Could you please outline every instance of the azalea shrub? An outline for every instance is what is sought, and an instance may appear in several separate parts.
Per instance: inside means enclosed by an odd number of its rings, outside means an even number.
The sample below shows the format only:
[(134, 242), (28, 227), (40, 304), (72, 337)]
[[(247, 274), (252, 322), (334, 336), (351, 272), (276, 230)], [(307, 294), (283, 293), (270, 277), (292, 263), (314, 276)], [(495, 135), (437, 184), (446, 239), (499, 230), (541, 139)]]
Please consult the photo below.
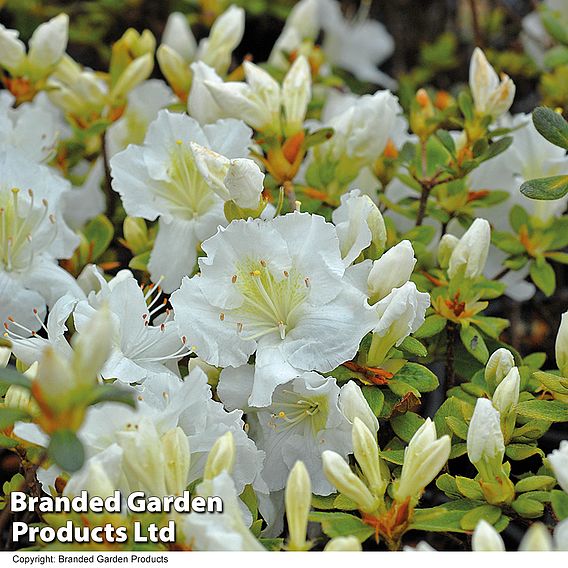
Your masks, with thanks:
[[(38, 513), (23, 520), (56, 529), (70, 520), (77, 526), (176, 522), (176, 543), (29, 543), (31, 548), (47, 550), (396, 550), (405, 549), (568, 550), (568, 315), (552, 316), (554, 347), (523, 344), (510, 325), (522, 306), (562, 297), (568, 242), (568, 125), (562, 115), (568, 108), (568, 17), (565, 1), (547, 0), (522, 20), (512, 48), (474, 47), (482, 34), (489, 43), (503, 12), (474, 13), (474, 37), (464, 43), (469, 73), (441, 90), (437, 74), (460, 72), (457, 36), (443, 35), (422, 48), (415, 67), (399, 74), (379, 68), (397, 49), (386, 27), (368, 15), (366, 2), (351, 16), (336, 0), (302, 0), (296, 4), (274, 3), (272, 17), (287, 13), (266, 61), (240, 54), (247, 15), (261, 16), (269, 8), (258, 2), (218, 3), (170, 14), (158, 38), (150, 29), (126, 29), (112, 45), (98, 45), (101, 69), (67, 53), (68, 39), (79, 38), (87, 20), (61, 12), (25, 33), (0, 24), (0, 319), (5, 326), (0, 348), (0, 443), (6, 475), (0, 505), (1, 548), (14, 549), (9, 525), (20, 517), (10, 507), (10, 492), (57, 496), (130, 494), (220, 496), (225, 504), (223, 514), (139, 513), (106, 514)], [(26, 22), (25, 3), (7, 3), (14, 22)], [(101, 1), (90, 15), (114, 16)]]

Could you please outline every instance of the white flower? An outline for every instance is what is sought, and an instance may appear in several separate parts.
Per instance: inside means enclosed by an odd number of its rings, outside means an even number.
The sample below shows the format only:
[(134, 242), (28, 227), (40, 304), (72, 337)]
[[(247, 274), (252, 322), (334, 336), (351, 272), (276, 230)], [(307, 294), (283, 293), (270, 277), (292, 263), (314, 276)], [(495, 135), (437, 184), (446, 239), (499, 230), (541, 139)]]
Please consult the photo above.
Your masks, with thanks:
[(455, 247), (451, 255), (449, 262), (448, 273), (451, 279), (457, 274), (459, 269), (464, 267), (464, 276), (471, 279), (476, 278), (483, 273), (489, 250), (491, 233), (491, 229), (489, 223), (484, 219), (480, 218), (476, 218), (472, 224), (462, 237)]
[(249, 403), (254, 406), (268, 406), (275, 387), (293, 378), (300, 371), (314, 370), (326, 372), (354, 356), (362, 338), (372, 327), (372, 313), (366, 303), (366, 296), (347, 281), (335, 227), (319, 216), (296, 212), (267, 221), (255, 219), (234, 221), (201, 246), (207, 255), (199, 260), (201, 275), (184, 279), (181, 288), (171, 296), (176, 321), (198, 355), (208, 363), (217, 366), (239, 366), (247, 362), (250, 355), (256, 353), (254, 385)]
[(237, 206), (250, 209), (256, 209), (259, 205), (264, 183), (264, 175), (258, 166), (253, 160), (245, 158), (239, 158), (231, 160), (209, 149), (194, 143), (190, 143), (197, 168), (210, 188), (224, 201), (234, 201)]
[(46, 304), (52, 306), (66, 291), (79, 298), (84, 296), (72, 275), (57, 265), (57, 259), (70, 257), (80, 240), (67, 226), (62, 217), (61, 199), (69, 189), (69, 184), (46, 167), (34, 164), (14, 151), (0, 152), (0, 169), (2, 175), (0, 189), (0, 322), (6, 322), (10, 316), (21, 325), (32, 330), (37, 330), (46, 314)]
[(356, 99), (340, 114), (336, 115), (327, 121), (324, 125), (334, 129), (334, 134), (330, 140), (316, 147), (315, 152), (315, 157), (329, 155), (334, 161), (345, 157), (352, 160), (357, 160), (357, 164), (368, 165), (378, 158), (383, 151), (395, 124), (397, 114), (401, 112), (397, 99), (390, 91), (378, 91), (371, 95), (364, 95)]
[(197, 495), (204, 497), (214, 496), (221, 498), (223, 505), (223, 513), (211, 513), (182, 515), (180, 527), (186, 542), (196, 551), (261, 551), (266, 550), (254, 537), (247, 527), (244, 521), (237, 492), (232, 479), (227, 472), (223, 472), (213, 480), (202, 482), (197, 488)]
[(438, 439), (435, 425), (428, 417), (423, 425), (416, 431), (405, 450), (404, 455), (404, 461), (399, 484), (395, 491), (396, 499), (401, 502), (408, 498), (418, 499), (426, 486), (431, 482), (445, 465), (449, 457), (451, 449), (451, 442), (449, 436), (445, 435)]
[(514, 357), (508, 349), (504, 348), (500, 348), (494, 351), (487, 361), (484, 373), (485, 380), (492, 390), (504, 379), (515, 365)]
[(481, 462), (491, 462), (495, 460), (501, 462), (505, 450), (503, 438), (500, 425), (500, 414), (488, 399), (478, 398), (473, 415), (469, 424), (467, 436), (467, 451), (469, 459), (472, 463), (477, 465)]
[(386, 296), (395, 288), (400, 287), (408, 281), (416, 263), (416, 259), (412, 245), (409, 240), (404, 240), (399, 243), (387, 251), (377, 260), (373, 261), (373, 266), (369, 274), (368, 281), (369, 294), (371, 299), (371, 303), (382, 299)]
[(375, 20), (367, 19), (368, 11), (368, 4), (362, 3), (359, 11), (351, 21), (345, 19), (342, 14), (340, 3), (335, 0), (320, 0), (320, 15), (322, 27), (325, 33), (323, 49), (327, 59), (331, 64), (344, 69), (354, 74), (356, 78), (362, 81), (370, 82), (392, 88), (396, 88), (396, 82), (388, 76), (377, 69), (377, 65), (385, 61), (394, 52), (394, 43), (393, 39), (384, 26)]
[(331, 552), (357, 552), (362, 551), (362, 547), (360, 541), (354, 536), (348, 536), (346, 537), (335, 537), (328, 542), (324, 548), (324, 551)]
[(33, 33), (29, 41), (29, 49), (27, 55), (24, 44), (18, 38), (19, 32), (7, 29), (0, 24), (0, 65), (6, 69), (14, 76), (26, 76), (34, 80), (43, 78), (52, 70), (62, 57), (67, 46), (69, 17), (63, 13), (39, 25)]
[(227, 115), (215, 101), (211, 95), (209, 89), (205, 83), (222, 84), (223, 81), (213, 68), (200, 61), (191, 64), (191, 70), (193, 74), (190, 93), (188, 99), (188, 112), (190, 116), (194, 118), (201, 124), (205, 124), (212, 123), (227, 116)]
[(23, 156), (35, 163), (46, 163), (54, 156), (59, 134), (60, 125), (58, 119), (53, 112), (43, 106), (36, 100), (30, 103), (25, 103), (13, 109), (13, 97), (3, 90), (0, 94), (0, 152), (14, 147)]
[(101, 305), (106, 303), (111, 311), (113, 320), (112, 351), (101, 372), (103, 378), (116, 378), (124, 382), (131, 383), (144, 381), (152, 373), (177, 372), (177, 360), (186, 355), (188, 350), (179, 335), (176, 324), (168, 317), (158, 325), (151, 324), (156, 315), (163, 311), (160, 288), (151, 287), (145, 294), (129, 271), (123, 271), (108, 285), (100, 275), (102, 289), (97, 293), (90, 293), (88, 299), (80, 302), (75, 309), (74, 316), (76, 330), (80, 336)]
[[(284, 79), (282, 88), (268, 73), (253, 63), (246, 61), (243, 64), (246, 82), (232, 82), (222, 83), (205, 80), (204, 84), (209, 90), (215, 102), (224, 114), (241, 119), (255, 129), (266, 133), (291, 135), (301, 130), (311, 92), (311, 83), (308, 64), (304, 56), (300, 56), (295, 61)], [(281, 105), (288, 114), (281, 119)]]
[(478, 113), (482, 115), (491, 115), (494, 119), (506, 112), (510, 107), (513, 101), (515, 93), (515, 86), (513, 82), (507, 75), (503, 74), (500, 81), (498, 75), (487, 60), (483, 51), (479, 48), (475, 48), (471, 59), (469, 71), (469, 84), (472, 92), (475, 108)]
[(557, 479), (558, 483), (563, 490), (568, 493), (568, 440), (562, 440), (558, 449), (552, 451), (552, 453), (548, 455), (548, 460), (552, 468)]
[(371, 432), (377, 434), (379, 427), (379, 423), (377, 418), (369, 406), (358, 384), (354, 381), (349, 381), (341, 387), (339, 398), (339, 406), (341, 411), (350, 423), (353, 424), (356, 418), (362, 421)]
[(483, 163), (468, 176), (469, 184), (472, 190), (494, 189), (507, 191), (511, 196), (503, 203), (487, 209), (487, 218), (491, 224), (501, 230), (509, 230), (509, 212), (514, 205), (521, 205), (530, 215), (544, 223), (562, 214), (566, 208), (568, 196), (557, 200), (536, 200), (525, 197), (519, 190), (524, 181), (537, 178), (568, 174), (568, 157), (563, 149), (553, 145), (538, 133), (529, 115), (518, 114), (510, 118), (504, 116), (499, 125), (513, 129), (510, 135), (513, 139), (511, 146), (504, 152), (496, 157)]
[(535, 522), (529, 527), (519, 545), (518, 552), (537, 551), (544, 552), (553, 551), (553, 542), (548, 529), (542, 522)]
[(158, 112), (174, 102), (173, 92), (160, 80), (153, 79), (143, 82), (128, 93), (126, 110), (119, 120), (111, 124), (107, 131), (107, 149), (109, 158), (125, 148), (130, 144), (142, 144), (150, 123), (156, 119)]
[(377, 442), (376, 433), (369, 429), (360, 419), (356, 417), (352, 426), (352, 432), (353, 452), (359, 466), (367, 482), (372, 493), (377, 497), (383, 497), (388, 482), (384, 480), (381, 471), (379, 456), (380, 449)]
[(400, 288), (396, 288), (373, 306), (377, 319), (373, 332), (374, 336), (373, 343), (369, 352), (369, 364), (374, 365), (379, 365), (392, 347), (401, 345), (402, 341), (421, 326), (425, 320), (425, 313), (430, 304), (429, 294), (418, 291), (414, 282), (405, 282)]
[(352, 264), (363, 250), (373, 244), (379, 252), (383, 250), (386, 240), (386, 230), (383, 218), (378, 208), (367, 195), (361, 195), (360, 190), (353, 190), (347, 194), (341, 195), (341, 205), (333, 211), (332, 216), (333, 223), (335, 224), (340, 244), (341, 253), (346, 266)]
[(252, 132), (243, 123), (229, 119), (201, 128), (195, 120), (187, 116), (163, 110), (158, 113), (158, 118), (150, 125), (143, 146), (131, 146), (113, 157), (111, 163), (114, 190), (120, 193), (127, 215), (153, 220), (160, 218), (159, 229), (148, 266), (154, 283), (164, 276), (161, 285), (168, 294), (178, 287), (183, 276), (193, 272), (199, 243), (214, 234), (218, 226), (225, 223), (222, 199), (213, 192), (197, 168), (192, 150), (191, 141), (213, 150), (231, 159), (246, 156)]
[(198, 46), (197, 55), (197, 59), (212, 67), (219, 73), (226, 73), (230, 65), (232, 52), (240, 43), (243, 36), (245, 23), (245, 12), (243, 8), (232, 5), (222, 14), (218, 17), (211, 28), (209, 37), (202, 40)]
[(486, 521), (482, 519), (477, 524), (472, 536), (472, 550), (478, 552), (482, 552), (486, 551), (491, 552), (501, 552), (505, 551), (503, 539), (493, 526)]
[[(331, 449), (344, 456), (352, 450), (351, 426), (339, 409), (338, 398), (340, 391), (334, 379), (323, 377), (315, 372), (307, 372), (275, 388), (271, 405), (264, 408), (245, 408), (249, 419), (250, 434), (260, 449), (267, 453), (262, 475), (271, 492), (284, 489), (289, 472), (298, 459), (303, 461), (311, 478), (313, 492), (320, 495), (327, 495), (333, 490), (323, 475), (321, 456), (322, 450)], [(227, 408), (242, 407), (256, 379), (254, 366), (244, 366), (237, 369), (224, 369), (221, 375), (218, 393)]]
[(555, 344), (555, 356), (557, 365), (563, 377), (568, 377), (568, 311), (561, 315), (561, 322), (558, 331)]
[(172, 12), (169, 16), (164, 29), (161, 41), (162, 45), (166, 45), (171, 48), (183, 58), (188, 64), (194, 59), (197, 48), (197, 43), (189, 25), (186, 16), (179, 12)]
[(235, 445), (234, 438), (231, 432), (227, 431), (223, 436), (219, 437), (212, 447), (208, 454), (203, 476), (204, 480), (210, 480), (214, 478), (224, 470), (231, 474), (235, 460)]
[(496, 388), (492, 398), (493, 405), (499, 412), (504, 417), (511, 409), (517, 405), (520, 393), (520, 375), (517, 367), (513, 367)]

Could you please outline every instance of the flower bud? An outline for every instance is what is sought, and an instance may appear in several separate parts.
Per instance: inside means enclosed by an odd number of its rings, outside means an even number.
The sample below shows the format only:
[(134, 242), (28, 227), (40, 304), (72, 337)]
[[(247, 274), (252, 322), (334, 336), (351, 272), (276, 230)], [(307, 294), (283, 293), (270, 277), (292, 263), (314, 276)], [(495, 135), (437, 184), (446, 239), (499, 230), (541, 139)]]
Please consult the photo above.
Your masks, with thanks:
[(561, 321), (556, 338), (555, 349), (556, 362), (562, 376), (563, 377), (568, 377), (568, 311), (567, 313), (562, 314)]
[(68, 394), (76, 385), (70, 366), (55, 350), (52, 346), (47, 346), (43, 351), (39, 360), (39, 366), (36, 380), (43, 397), (48, 403), (56, 408), (64, 406)]
[(345, 537), (336, 537), (332, 539), (328, 542), (324, 548), (324, 551), (333, 552), (357, 552), (362, 551), (361, 544), (357, 538), (353, 536), (349, 536)]
[(66, 14), (62, 13), (37, 27), (29, 41), (28, 63), (32, 72), (37, 72), (37, 70), (42, 70), (44, 75), (59, 62), (65, 52), (67, 46), (68, 36), (69, 17)]
[(379, 423), (377, 418), (371, 409), (362, 392), (358, 384), (354, 381), (350, 381), (341, 387), (338, 402), (340, 410), (352, 425), (357, 417), (372, 433), (377, 434), (379, 427)]
[(497, 387), (492, 398), (493, 405), (499, 412), (502, 416), (507, 414), (518, 403), (520, 392), (520, 375), (517, 367), (513, 367), (502, 381)]
[(369, 429), (359, 418), (355, 417), (352, 429), (352, 439), (355, 457), (363, 473), (374, 496), (378, 497), (382, 497), (386, 488), (386, 484), (381, 475), (379, 456), (379, 449), (375, 435)]
[(554, 546), (557, 551), (568, 551), (568, 518), (567, 518), (557, 524), (554, 530), (553, 541), (554, 539)]
[(170, 430), (163, 435), (161, 439), (164, 455), (164, 462), (166, 481), (166, 487), (168, 495), (178, 495), (182, 494), (186, 487), (188, 482), (188, 476), (190, 464), (190, 450), (188, 438), (179, 426)]
[(515, 93), (515, 86), (513, 82), (507, 75), (503, 74), (500, 82), (498, 76), (493, 67), (490, 65), (481, 49), (476, 48), (471, 58), (469, 73), (469, 83), (477, 113), (481, 115), (490, 115), (495, 119), (507, 111), (510, 107), (513, 101)]
[(220, 74), (225, 74), (230, 66), (232, 53), (233, 51), (240, 43), (244, 33), (245, 19), (245, 12), (243, 8), (232, 5), (225, 12), (218, 17), (211, 28), (209, 37), (201, 41), (198, 49), (197, 58), (213, 68)]
[(10, 71), (13, 75), (17, 75), (20, 68), (25, 65), (26, 57), (26, 51), (25, 46), (22, 41), (18, 39), (19, 33), (18, 31), (5, 28), (1, 23), (0, 25), (0, 66)]
[(486, 364), (484, 375), (485, 376), (485, 380), (492, 393), (499, 384), (515, 365), (514, 358), (510, 351), (504, 348), (499, 348), (492, 354)]
[(483, 478), (488, 481), (493, 478), (496, 468), (500, 468), (505, 449), (500, 423), (500, 415), (489, 400), (484, 398), (478, 398), (469, 426), (467, 436), (467, 451), (469, 459), (477, 468)]
[(186, 18), (181, 12), (172, 12), (169, 16), (163, 31), (162, 40), (162, 44), (169, 47), (182, 57), (184, 61), (188, 64), (194, 59), (197, 47), (197, 43)]
[(92, 317), (84, 331), (73, 338), (72, 344), (74, 349), (73, 368), (76, 380), (86, 386), (93, 385), (96, 381), (96, 377), (111, 353), (113, 333), (113, 323), (111, 313), (107, 306), (103, 306)]
[(395, 497), (397, 501), (402, 502), (409, 497), (417, 501), (425, 488), (435, 477), (447, 462), (451, 449), (451, 442), (449, 436), (445, 435), (438, 439), (435, 425), (428, 417), (423, 425), (416, 431), (404, 452), (404, 461), (398, 486), (395, 491)]
[(239, 207), (247, 209), (256, 209), (259, 205), (264, 185), (264, 174), (253, 160), (245, 158), (237, 158), (230, 161), (228, 169), (224, 180), (224, 184), (228, 191), (231, 198)]
[(358, 508), (367, 513), (371, 513), (377, 508), (377, 501), (359, 477), (353, 473), (345, 460), (337, 453), (326, 449), (322, 454), (323, 468), (324, 473), (329, 482), (343, 494), (357, 504)]
[(377, 260), (375, 260), (368, 277), (368, 286), (370, 299), (370, 303), (373, 304), (387, 296), (394, 288), (397, 288), (408, 282), (416, 263), (413, 248), (409, 240), (404, 240), (399, 243), (387, 251)]
[(190, 89), (192, 81), (192, 75), (187, 63), (176, 51), (169, 46), (163, 44), (157, 49), (156, 56), (161, 71), (174, 92), (180, 99), (185, 100)]
[(114, 100), (122, 100), (133, 89), (149, 77), (153, 69), (154, 63), (153, 53), (146, 53), (132, 61), (119, 77), (111, 92), (111, 98)]
[(0, 368), (6, 367), (10, 359), (11, 355), (11, 351), (8, 347), (4, 347), (0, 346)]
[(135, 255), (139, 254), (150, 248), (150, 244), (147, 225), (145, 220), (141, 218), (127, 216), (123, 223), (123, 232), (126, 243)]
[(311, 96), (311, 76), (310, 67), (307, 60), (304, 56), (300, 56), (296, 60), (284, 78), (282, 89), (282, 99), (285, 117), (285, 125), (284, 130), (286, 136), (290, 136), (302, 130), (307, 109)]
[(546, 526), (540, 522), (534, 522), (529, 528), (523, 537), (518, 548), (519, 552), (538, 551), (546, 552), (554, 550), (551, 536)]
[(472, 550), (476, 552), (500, 552), (505, 551), (505, 548), (503, 540), (500, 535), (491, 524), (482, 519), (478, 523), (472, 536)]
[(306, 544), (306, 534), (308, 522), (308, 517), (311, 505), (311, 483), (309, 474), (303, 462), (297, 461), (289, 474), (285, 490), (285, 504), (287, 521), (289, 534), (288, 549), (298, 551), (305, 550), (309, 547)]
[(548, 455), (548, 460), (557, 479), (558, 483), (563, 490), (568, 494), (568, 440), (562, 440), (560, 443), (559, 448), (552, 451), (552, 453)]
[(154, 424), (148, 419), (144, 419), (137, 424), (129, 425), (127, 430), (116, 432), (116, 439), (123, 451), (122, 468), (132, 490), (141, 490), (150, 495), (163, 496), (167, 494), (166, 481), (166, 469), (164, 465), (164, 456), (162, 444)]
[(378, 322), (373, 331), (373, 337), (368, 356), (368, 364), (372, 366), (378, 366), (384, 361), (389, 350), (394, 346), (399, 346), (405, 338), (418, 329), (424, 323), (426, 310), (430, 304), (430, 294), (419, 292), (413, 282), (407, 282), (402, 286), (394, 290), (374, 306), (378, 317)]
[(464, 277), (471, 279), (476, 278), (482, 274), (485, 267), (490, 245), (491, 231), (489, 223), (484, 219), (480, 218), (476, 218), (472, 224), (456, 245), (451, 255), (449, 262), (448, 274), (451, 278), (455, 276), (460, 268), (464, 267)]
[(204, 479), (209, 480), (214, 479), (223, 471), (231, 472), (233, 468), (235, 460), (235, 442), (232, 432), (228, 431), (223, 436), (219, 437), (210, 450), (204, 470)]
[(453, 252), (455, 248), (459, 242), (459, 239), (453, 235), (449, 234), (444, 234), (441, 239), (438, 246), (437, 257), (438, 263), (441, 268), (446, 269), (449, 265), (450, 259)]
[(222, 80), (214, 69), (202, 62), (193, 62), (190, 67), (193, 77), (188, 77), (191, 84), (190, 94), (188, 98), (188, 111), (191, 117), (195, 118), (200, 124), (207, 124), (215, 122), (225, 115), (219, 106), (212, 97), (205, 83), (207, 81), (216, 84), (223, 84)]

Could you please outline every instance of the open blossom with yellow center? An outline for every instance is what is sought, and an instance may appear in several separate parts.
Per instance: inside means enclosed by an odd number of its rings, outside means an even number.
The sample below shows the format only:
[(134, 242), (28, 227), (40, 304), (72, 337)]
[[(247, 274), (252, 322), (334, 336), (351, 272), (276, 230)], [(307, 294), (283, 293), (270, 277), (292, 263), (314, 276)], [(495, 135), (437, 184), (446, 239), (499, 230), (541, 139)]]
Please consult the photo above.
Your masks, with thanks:
[(332, 450), (345, 457), (352, 449), (351, 424), (339, 408), (339, 396), (346, 387), (339, 388), (333, 378), (326, 378), (314, 372), (302, 373), (290, 381), (275, 388), (270, 406), (263, 408), (247, 408), (247, 398), (256, 380), (254, 365), (245, 365), (236, 369), (226, 369), (222, 372), (218, 389), (219, 396), (228, 409), (246, 408), (250, 429), (249, 433), (266, 454), (262, 476), (271, 491), (277, 491), (284, 488), (289, 473), (298, 459), (303, 461), (310, 476), (314, 493), (324, 495), (332, 493), (332, 487), (323, 474), (322, 454), (323, 450)]
[(120, 193), (126, 213), (131, 216), (144, 218), (152, 221), (159, 218), (159, 229), (148, 267), (154, 283), (163, 276), (161, 284), (165, 292), (171, 292), (178, 287), (183, 276), (193, 272), (199, 243), (213, 235), (219, 226), (226, 223), (223, 211), (223, 199), (217, 195), (197, 166), (194, 154), (195, 147), (210, 149), (226, 158), (231, 159), (247, 156), (252, 131), (243, 123), (232, 119), (222, 120), (203, 128), (193, 119), (183, 114), (163, 110), (159, 112), (156, 120), (150, 125), (143, 146), (132, 145), (112, 158), (111, 163), (114, 190)]
[(254, 381), (249, 402), (250, 406), (265, 406), (270, 404), (274, 389), (297, 375), (299, 371), (329, 371), (354, 356), (363, 337), (373, 326), (373, 316), (365, 294), (356, 288), (347, 276), (351, 268), (346, 268), (341, 255), (336, 228), (319, 216), (296, 212), (268, 221), (256, 220), (236, 221), (202, 244), (206, 257), (200, 259), (200, 275), (183, 280), (181, 288), (173, 294), (171, 300), (179, 327), (199, 356), (211, 365), (237, 367), (246, 363), (250, 355), (256, 353)]
[(69, 257), (78, 243), (78, 238), (66, 225), (61, 215), (61, 199), (70, 186), (66, 181), (52, 173), (48, 168), (31, 163), (15, 150), (0, 152), (0, 254), (0, 322), (5, 323), (10, 317), (31, 330), (37, 330), (45, 314), (46, 304), (51, 306), (65, 291), (82, 298), (82, 292), (71, 275), (58, 266), (56, 260)]

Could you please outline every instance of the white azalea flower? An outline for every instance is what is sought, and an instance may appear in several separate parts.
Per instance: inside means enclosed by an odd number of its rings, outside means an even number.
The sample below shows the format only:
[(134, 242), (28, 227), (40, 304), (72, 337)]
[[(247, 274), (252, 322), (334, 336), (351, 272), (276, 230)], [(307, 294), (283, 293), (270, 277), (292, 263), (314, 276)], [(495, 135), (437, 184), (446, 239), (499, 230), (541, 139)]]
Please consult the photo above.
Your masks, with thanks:
[(239, 366), (247, 362), (250, 355), (256, 353), (255, 379), (249, 403), (254, 406), (268, 406), (275, 387), (290, 380), (300, 370), (329, 371), (355, 355), (361, 339), (372, 328), (372, 313), (366, 303), (366, 296), (347, 280), (335, 228), (319, 216), (296, 212), (267, 221), (257, 220), (235, 221), (201, 245), (207, 256), (199, 260), (201, 275), (184, 279), (181, 288), (171, 296), (176, 321), (198, 355), (208, 363), (217, 366)]
[(44, 78), (52, 70), (62, 57), (67, 46), (69, 18), (63, 13), (39, 25), (33, 33), (29, 41), (29, 48), (27, 54), (25, 46), (22, 41), (18, 39), (19, 31), (7, 29), (0, 23), (0, 66), (9, 71), (11, 75), (19, 77), (26, 76), (33, 80)]
[(195, 120), (187, 116), (163, 110), (158, 113), (158, 118), (150, 125), (143, 146), (131, 146), (111, 159), (111, 168), (113, 179), (113, 189), (121, 195), (124, 207), (128, 215), (153, 220), (160, 218), (160, 225), (148, 267), (154, 282), (163, 277), (161, 285), (168, 294), (178, 287), (183, 276), (193, 272), (199, 243), (214, 234), (218, 226), (225, 223), (222, 199), (214, 193), (197, 168), (191, 142), (215, 151), (230, 159), (246, 157), (252, 131), (242, 123), (233, 119), (222, 120), (202, 128)]
[(553, 452), (548, 455), (548, 460), (552, 468), (557, 479), (558, 483), (563, 490), (568, 494), (568, 440), (562, 440), (558, 449), (553, 450)]
[(243, 63), (246, 82), (222, 82), (205, 80), (204, 84), (210, 92), (215, 102), (224, 114), (241, 119), (255, 129), (266, 133), (289, 136), (301, 130), (311, 95), (311, 78), (309, 64), (304, 56), (299, 56), (284, 78), (282, 86), (267, 72), (260, 67), (248, 61)]
[(145, 294), (131, 273), (123, 271), (112, 284), (107, 284), (100, 275), (102, 289), (97, 293), (90, 293), (88, 299), (80, 302), (74, 311), (74, 319), (77, 332), (81, 334), (101, 305), (106, 303), (112, 314), (114, 326), (113, 349), (101, 372), (103, 378), (116, 378), (124, 382), (131, 383), (143, 381), (151, 374), (169, 372), (178, 373), (177, 360), (188, 354), (183, 338), (179, 336), (177, 326), (167, 315), (160, 325), (151, 324), (155, 315), (163, 311), (160, 288), (151, 287)]
[(212, 480), (202, 482), (197, 488), (197, 495), (204, 497), (214, 496), (220, 497), (223, 503), (223, 513), (206, 513), (198, 515), (184, 515), (181, 519), (181, 530), (187, 544), (195, 551), (261, 551), (266, 550), (247, 528), (239, 502), (238, 495), (230, 475), (226, 471)]
[(327, 59), (331, 64), (351, 72), (359, 80), (385, 86), (391, 89), (396, 88), (396, 82), (376, 67), (390, 57), (394, 51), (394, 40), (383, 25), (377, 21), (367, 18), (370, 3), (362, 3), (358, 12), (352, 20), (348, 20), (343, 17), (340, 3), (335, 0), (320, 0), (320, 18), (325, 35), (323, 45), (323, 50)]
[(383, 218), (378, 208), (367, 195), (361, 195), (360, 191), (355, 189), (348, 193), (341, 196), (341, 205), (332, 212), (332, 219), (335, 225), (340, 243), (341, 254), (347, 266), (353, 263), (364, 249), (373, 244), (382, 252), (386, 242), (386, 229)]
[[(323, 474), (321, 454), (324, 449), (332, 450), (345, 457), (352, 449), (351, 424), (340, 411), (338, 400), (340, 389), (333, 378), (325, 378), (314, 371), (302, 374), (275, 389), (271, 404), (264, 408), (246, 408), (250, 426), (250, 434), (259, 448), (267, 452), (262, 475), (271, 491), (277, 491), (284, 488), (291, 469), (298, 460), (302, 460), (309, 473), (314, 494), (325, 495), (331, 493), (333, 489)], [(218, 391), (221, 398), (228, 408), (236, 408), (246, 403), (247, 394), (251, 392), (255, 379), (255, 369), (251, 364), (235, 369), (227, 368), (222, 371)]]
[(188, 64), (194, 59), (197, 48), (197, 43), (194, 35), (188, 23), (187, 17), (183, 14), (179, 12), (172, 12), (168, 17), (163, 33), (161, 43), (171, 48), (183, 58)]
[(212, 97), (206, 84), (207, 82), (214, 84), (222, 84), (223, 80), (213, 68), (202, 62), (197, 61), (191, 64), (192, 77), (191, 88), (188, 100), (188, 112), (190, 116), (194, 118), (201, 124), (213, 123), (218, 120), (228, 116), (215, 101)]
[(486, 262), (489, 250), (491, 234), (491, 228), (487, 220), (477, 217), (469, 228), (460, 239), (453, 250), (449, 260), (448, 274), (452, 279), (462, 268), (464, 277), (473, 279), (479, 277), (483, 272)]
[(111, 124), (107, 131), (107, 149), (110, 158), (130, 144), (142, 144), (149, 124), (156, 119), (158, 112), (174, 102), (175, 98), (172, 92), (163, 81), (152, 79), (139, 85), (128, 93), (126, 110), (119, 120)]
[(73, 277), (57, 265), (57, 259), (70, 257), (79, 241), (78, 237), (68, 228), (62, 217), (61, 199), (69, 189), (69, 183), (56, 175), (46, 167), (32, 163), (14, 150), (0, 152), (0, 170), (2, 174), (0, 187), (0, 322), (5, 322), (10, 317), (29, 330), (38, 330), (46, 312), (46, 304), (51, 307), (66, 291), (79, 298), (84, 295)]

